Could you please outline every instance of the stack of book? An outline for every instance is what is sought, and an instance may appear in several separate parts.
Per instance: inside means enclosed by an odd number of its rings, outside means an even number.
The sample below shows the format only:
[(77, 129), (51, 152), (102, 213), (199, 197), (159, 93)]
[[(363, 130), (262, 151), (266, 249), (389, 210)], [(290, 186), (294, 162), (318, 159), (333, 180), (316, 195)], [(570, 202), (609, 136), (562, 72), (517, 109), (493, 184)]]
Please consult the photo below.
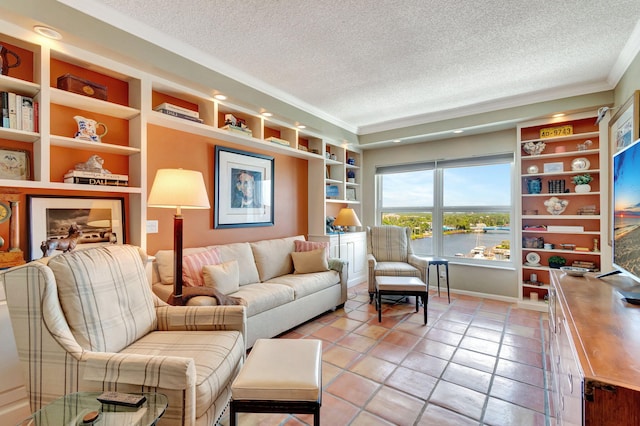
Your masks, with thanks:
[(236, 126), (229, 124), (225, 125), (221, 129), (251, 137), (252, 137), (252, 130), (246, 127)]
[(290, 146), (290, 142), (279, 138), (274, 137), (270, 137), (265, 140), (272, 142), (273, 143), (274, 143), (285, 146)]
[(599, 270), (597, 266), (594, 262), (586, 261), (574, 261), (571, 266), (576, 267), (584, 268), (589, 270), (591, 272), (596, 272)]
[(38, 103), (34, 101), (32, 97), (25, 96), (10, 92), (0, 92), (0, 110), (2, 114), (0, 123), (1, 127), (32, 132), (38, 132)]
[(203, 123), (205, 121), (199, 118), (199, 112), (168, 103), (162, 103), (154, 108), (155, 111), (159, 112), (179, 118), (188, 120), (199, 123)]
[(67, 183), (93, 185), (116, 186), (128, 186), (128, 175), (102, 173), (77, 170), (73, 170), (64, 175), (64, 182)]

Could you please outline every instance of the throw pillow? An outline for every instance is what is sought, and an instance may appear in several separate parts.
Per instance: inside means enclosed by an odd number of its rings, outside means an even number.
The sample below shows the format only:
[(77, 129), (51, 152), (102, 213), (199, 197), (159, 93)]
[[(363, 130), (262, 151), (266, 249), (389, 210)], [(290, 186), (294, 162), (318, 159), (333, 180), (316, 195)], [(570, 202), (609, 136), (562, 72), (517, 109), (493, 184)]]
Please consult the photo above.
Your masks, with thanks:
[(301, 240), (294, 240), (295, 248), (295, 252), (306, 252), (322, 248), (326, 248), (326, 254), (327, 260), (329, 257), (329, 242), (317, 242)]
[(203, 266), (204, 286), (212, 288), (225, 295), (235, 292), (239, 290), (239, 271), (238, 262), (234, 260), (214, 265)]
[(329, 271), (326, 255), (326, 249), (324, 248), (314, 250), (305, 252), (295, 252), (291, 253), (293, 261), (295, 274), (303, 274), (307, 273)]
[(204, 251), (183, 256), (182, 266), (183, 270), (182, 274), (184, 286), (204, 286), (203, 267), (207, 265), (214, 265), (222, 262), (217, 249), (214, 248)]

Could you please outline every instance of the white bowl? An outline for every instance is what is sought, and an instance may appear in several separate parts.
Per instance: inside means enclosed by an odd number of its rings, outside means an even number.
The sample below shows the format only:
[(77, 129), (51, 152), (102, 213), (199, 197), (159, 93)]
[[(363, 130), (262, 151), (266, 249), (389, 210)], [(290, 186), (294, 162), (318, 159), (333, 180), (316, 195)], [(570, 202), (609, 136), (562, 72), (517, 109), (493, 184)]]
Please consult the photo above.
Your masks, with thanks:
[(582, 277), (585, 273), (589, 272), (589, 270), (585, 268), (576, 267), (568, 266), (562, 266), (564, 267), (560, 267), (560, 270), (566, 273), (571, 276)]

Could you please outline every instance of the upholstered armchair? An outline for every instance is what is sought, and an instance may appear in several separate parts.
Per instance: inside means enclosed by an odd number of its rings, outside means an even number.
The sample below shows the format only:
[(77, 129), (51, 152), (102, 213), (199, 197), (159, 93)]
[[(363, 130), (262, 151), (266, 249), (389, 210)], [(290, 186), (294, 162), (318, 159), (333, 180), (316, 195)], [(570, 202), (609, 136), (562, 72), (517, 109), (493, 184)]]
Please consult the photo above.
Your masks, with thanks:
[(380, 276), (397, 276), (416, 277), (425, 282), (428, 264), (427, 260), (414, 255), (411, 243), (411, 228), (385, 225), (381, 226), (367, 227), (367, 248), (368, 272), (368, 289), (371, 302), (375, 293), (375, 277)]
[(160, 420), (159, 425), (214, 425), (230, 401), (230, 387), (243, 362), (245, 354), (246, 315), (244, 306), (178, 307), (167, 305), (152, 294), (145, 271), (146, 256), (136, 246), (112, 245), (76, 251), (37, 261), (5, 271), (2, 275), (19, 356), (26, 378), (26, 384), (31, 410), (35, 411), (62, 395), (79, 391), (158, 392), (168, 396), (168, 409)]

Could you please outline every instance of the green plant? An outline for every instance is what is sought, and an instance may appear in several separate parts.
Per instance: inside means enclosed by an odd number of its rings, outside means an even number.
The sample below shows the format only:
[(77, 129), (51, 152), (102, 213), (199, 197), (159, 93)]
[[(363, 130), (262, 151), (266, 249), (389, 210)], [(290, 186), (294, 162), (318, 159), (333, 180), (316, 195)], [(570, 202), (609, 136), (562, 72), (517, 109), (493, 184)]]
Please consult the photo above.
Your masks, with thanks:
[(588, 173), (580, 175), (577, 175), (572, 177), (572, 179), (573, 183), (577, 185), (588, 184), (593, 180), (592, 176)]
[(553, 267), (552, 265), (556, 266), (557, 267), (562, 266), (566, 264), (566, 260), (565, 258), (561, 256), (554, 255), (550, 257), (549, 256), (548, 262), (551, 267)]

